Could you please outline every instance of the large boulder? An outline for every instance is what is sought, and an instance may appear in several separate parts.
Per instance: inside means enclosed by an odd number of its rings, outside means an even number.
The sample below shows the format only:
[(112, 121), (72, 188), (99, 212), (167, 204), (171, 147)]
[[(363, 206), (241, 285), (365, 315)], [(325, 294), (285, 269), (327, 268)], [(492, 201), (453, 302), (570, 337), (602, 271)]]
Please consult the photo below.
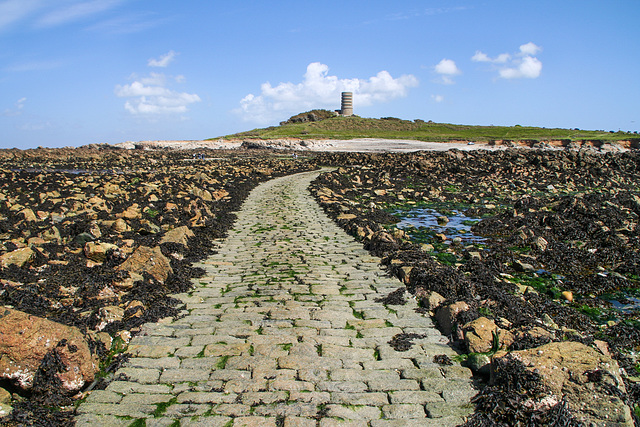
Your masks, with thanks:
[(127, 271), (136, 274), (141, 275), (145, 272), (149, 274), (155, 279), (163, 283), (173, 271), (170, 265), (170, 261), (163, 255), (159, 246), (152, 248), (144, 246), (140, 246), (128, 257), (126, 261), (119, 265), (115, 270), (122, 271)]
[(99, 368), (99, 362), (96, 356), (92, 355), (84, 335), (77, 328), (67, 326), (13, 309), (4, 308), (0, 310), (0, 378), (12, 381), (17, 386), (25, 390), (33, 388), (34, 377), (46, 355), (51, 352), (55, 352), (62, 368), (55, 375), (59, 380), (63, 391), (72, 394), (80, 390), (85, 384), (94, 380), (94, 376)]
[(500, 366), (499, 358), (512, 358), (521, 362), (525, 369), (540, 375), (542, 381), (552, 394), (548, 399), (559, 402), (566, 396), (572, 414), (585, 425), (634, 426), (629, 408), (620, 397), (626, 392), (617, 362), (607, 355), (581, 343), (567, 341), (550, 343), (535, 348), (507, 353), (501, 352), (496, 354), (492, 362), (492, 366)]

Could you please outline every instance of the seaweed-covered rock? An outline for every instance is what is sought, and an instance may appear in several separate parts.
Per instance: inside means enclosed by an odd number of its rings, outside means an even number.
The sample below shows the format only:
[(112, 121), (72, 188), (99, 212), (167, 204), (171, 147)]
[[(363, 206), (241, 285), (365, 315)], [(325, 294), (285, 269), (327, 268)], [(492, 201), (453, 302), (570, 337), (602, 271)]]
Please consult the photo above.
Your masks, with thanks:
[(626, 392), (624, 384), (620, 376), (618, 363), (610, 357), (582, 343), (568, 341), (566, 342), (553, 342), (536, 348), (496, 355), (492, 363), (499, 366), (499, 359), (506, 357), (517, 359), (529, 371), (540, 375), (542, 383), (555, 397), (558, 402), (565, 396), (573, 414), (577, 420), (588, 425), (607, 425), (634, 426), (629, 407), (625, 405), (622, 397)]
[(98, 360), (90, 351), (89, 347), (82, 333), (76, 327), (70, 327), (16, 310), (3, 308), (0, 318), (0, 378), (10, 380), (17, 386), (23, 389), (30, 389), (34, 384), (34, 379), (46, 355), (55, 352), (62, 369), (53, 376), (59, 380), (62, 390), (70, 394), (79, 390), (88, 382), (92, 382), (98, 369)]

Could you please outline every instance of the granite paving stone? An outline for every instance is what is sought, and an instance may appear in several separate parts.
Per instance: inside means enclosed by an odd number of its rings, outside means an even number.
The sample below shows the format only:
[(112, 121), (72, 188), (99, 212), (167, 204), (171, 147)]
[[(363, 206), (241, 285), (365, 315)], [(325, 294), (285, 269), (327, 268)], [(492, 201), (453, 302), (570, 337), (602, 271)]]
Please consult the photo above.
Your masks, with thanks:
[[(127, 347), (130, 358), (104, 390), (93, 391), (77, 409), (76, 426), (124, 426), (143, 421), (148, 426), (283, 426), (287, 427), (380, 426), (453, 426), (463, 422), (472, 409), (469, 401), (475, 393), (469, 370), (454, 362), (453, 366), (439, 366), (432, 361), (436, 354), (456, 355), (428, 317), (416, 311), (417, 303), (408, 293), (406, 306), (386, 306), (381, 299), (404, 285), (379, 267), (380, 260), (368, 254), (360, 244), (329, 219), (308, 192), (308, 186), (323, 171), (315, 171), (273, 179), (256, 187), (246, 198), (226, 239), (217, 240), (214, 254), (194, 265), (207, 273), (193, 280), (193, 290), (173, 296), (183, 302), (182, 315), (143, 326)], [(396, 351), (388, 344), (393, 336), (404, 333), (420, 334), (408, 351)]]

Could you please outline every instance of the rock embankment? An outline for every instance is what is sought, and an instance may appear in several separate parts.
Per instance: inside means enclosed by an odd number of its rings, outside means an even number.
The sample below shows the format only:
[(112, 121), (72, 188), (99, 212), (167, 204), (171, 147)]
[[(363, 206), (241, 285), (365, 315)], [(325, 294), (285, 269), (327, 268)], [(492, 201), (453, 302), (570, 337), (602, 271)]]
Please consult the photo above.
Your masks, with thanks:
[[(460, 152), (404, 154), (326, 154), (323, 161), (343, 167), (317, 179), (313, 192), (325, 210), (373, 253), (382, 257), (389, 270), (403, 281), (454, 344), (467, 353), (467, 363), (480, 377), (485, 376), (489, 385), (475, 399), (477, 410), (468, 425), (512, 424), (532, 422), (543, 425), (561, 420), (599, 425), (633, 425), (631, 408), (638, 409), (640, 391), (636, 371), (639, 365), (635, 355), (639, 348), (638, 307), (617, 311), (609, 300), (624, 301), (638, 292), (640, 272), (639, 243), (637, 229), (640, 206), (638, 153), (596, 155), (584, 152), (509, 150), (492, 152)], [(451, 230), (435, 231), (429, 227), (397, 229), (392, 225), (399, 220), (388, 212), (421, 207), (433, 209), (448, 220), (460, 211), (475, 219), (472, 231), (486, 240), (464, 240)]]

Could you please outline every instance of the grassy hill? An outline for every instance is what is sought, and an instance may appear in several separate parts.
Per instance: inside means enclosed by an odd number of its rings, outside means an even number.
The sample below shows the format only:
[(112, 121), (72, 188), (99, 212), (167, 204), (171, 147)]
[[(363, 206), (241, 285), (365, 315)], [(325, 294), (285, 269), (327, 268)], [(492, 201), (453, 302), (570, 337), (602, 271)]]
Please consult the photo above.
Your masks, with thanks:
[(515, 126), (474, 126), (427, 122), (420, 120), (403, 120), (390, 117), (377, 119), (353, 116), (349, 117), (333, 117), (317, 121), (301, 122), (282, 122), (280, 126), (276, 126), (248, 131), (226, 136), (225, 138), (248, 138), (271, 139), (294, 137), (308, 139), (343, 139), (366, 138), (405, 139), (439, 142), (455, 140), (474, 141), (507, 140), (595, 140), (612, 141), (640, 139), (638, 134), (622, 132), (588, 131), (576, 129), (568, 129)]

